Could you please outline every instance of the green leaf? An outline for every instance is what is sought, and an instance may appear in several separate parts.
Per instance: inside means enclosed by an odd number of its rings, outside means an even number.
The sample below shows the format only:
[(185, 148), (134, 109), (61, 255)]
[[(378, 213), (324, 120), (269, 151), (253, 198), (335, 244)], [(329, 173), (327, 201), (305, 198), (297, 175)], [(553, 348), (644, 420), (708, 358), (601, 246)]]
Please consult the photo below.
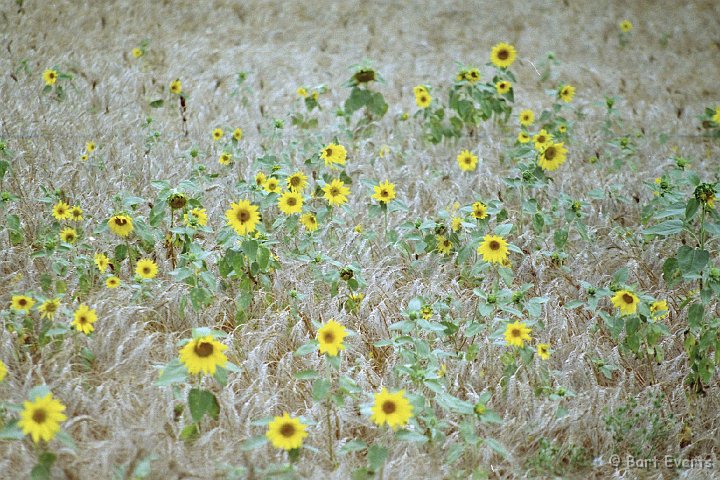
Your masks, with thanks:
[(0, 440), (22, 440), (25, 436), (22, 431), (17, 425), (18, 420), (15, 420), (3, 426), (0, 430)]
[(186, 381), (188, 372), (185, 366), (176, 357), (163, 368), (155, 385), (160, 386), (166, 386), (178, 383), (182, 383)]
[(567, 242), (568, 238), (568, 229), (559, 229), (554, 231), (554, 243), (557, 249), (562, 250)]
[(31, 470), (31, 480), (48, 480), (52, 477), (50, 475), (52, 467), (57, 457), (52, 453), (48, 452), (44, 452), (39, 455), (38, 464)]
[(32, 388), (28, 394), (29, 401), (35, 401), (36, 399), (45, 397), (52, 392), (47, 385), (43, 385)]
[(700, 204), (697, 199), (693, 197), (688, 202), (685, 211), (685, 216), (687, 222), (692, 219), (698, 211)]
[(299, 380), (309, 380), (316, 379), (320, 378), (320, 374), (317, 371), (313, 370), (302, 370), (304, 371), (296, 372), (294, 375), (295, 378)]
[(339, 448), (339, 453), (342, 455), (354, 452), (361, 451), (367, 448), (367, 444), (361, 440), (354, 439), (344, 444), (344, 445)]
[(303, 356), (318, 351), (318, 342), (315, 340), (311, 340), (298, 348), (294, 353), (295, 356)]
[(709, 260), (709, 252), (703, 249), (696, 249), (686, 246), (682, 246), (678, 251), (677, 257), (678, 265), (684, 274), (697, 273), (701, 271), (707, 264)]
[(203, 390), (192, 388), (188, 394), (187, 402), (194, 422), (199, 422), (205, 414), (216, 420), (218, 419), (220, 411), (220, 406), (214, 394), (206, 390)]
[(265, 445), (269, 441), (265, 435), (259, 435), (246, 440), (241, 443), (239, 447), (241, 451), (248, 451), (253, 450)]
[(312, 398), (317, 401), (321, 401), (325, 399), (328, 395), (330, 391), (331, 386), (331, 382), (325, 379), (320, 378), (316, 380), (313, 384), (312, 391)]
[(386, 460), (388, 455), (388, 449), (378, 445), (373, 445), (369, 447), (367, 456), (369, 465), (372, 469), (376, 471), (380, 469)]
[(247, 240), (242, 243), (242, 248), (245, 254), (251, 262), (255, 260), (257, 255), (258, 245), (257, 241), (253, 240)]
[(399, 430), (396, 434), (396, 438), (401, 441), (418, 442), (423, 443), (428, 441), (428, 438), (426, 436), (416, 432), (407, 430)]
[(196, 423), (192, 423), (185, 426), (180, 433), (180, 437), (183, 441), (187, 441), (192, 439), (198, 436), (199, 432), (199, 428)]
[(270, 256), (270, 250), (265, 247), (259, 246), (257, 250), (256, 260), (261, 270), (265, 271), (268, 267)]
[(487, 436), (484, 440), (487, 445), (494, 451), (502, 456), (506, 459), (510, 459), (511, 455), (503, 445), (496, 440)]
[(163, 106), (164, 102), (164, 100), (162, 99), (156, 99), (158, 100), (151, 101), (149, 104), (151, 108), (159, 108)]
[(704, 305), (701, 303), (693, 303), (688, 310), (688, 323), (691, 328), (699, 328), (702, 326), (704, 314)]
[(660, 223), (651, 227), (642, 230), (643, 234), (649, 235), (649, 234), (666, 236), (675, 234), (679, 233), (683, 230), (684, 226), (684, 221), (676, 219), (672, 219)]

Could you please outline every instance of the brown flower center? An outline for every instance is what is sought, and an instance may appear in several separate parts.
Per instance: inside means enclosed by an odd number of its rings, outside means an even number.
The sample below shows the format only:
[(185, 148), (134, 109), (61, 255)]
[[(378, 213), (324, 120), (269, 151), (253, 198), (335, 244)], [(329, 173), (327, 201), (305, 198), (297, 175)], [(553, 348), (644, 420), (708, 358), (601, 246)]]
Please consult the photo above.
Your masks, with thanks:
[(32, 419), (35, 423), (41, 424), (44, 423), (47, 419), (47, 413), (45, 410), (41, 409), (37, 409), (33, 412)]
[(127, 220), (125, 218), (117, 217), (114, 219), (116, 225), (120, 226), (124, 226), (127, 224)]
[(509, 52), (505, 49), (501, 49), (498, 53), (497, 55), (498, 59), (503, 60), (507, 60), (509, 56)]
[(56, 311), (57, 309), (57, 304), (53, 303), (55, 302), (50, 302), (45, 305), (45, 311), (49, 313), (52, 313)]
[(335, 336), (333, 332), (326, 332), (323, 334), (323, 338), (326, 343), (333, 343), (335, 340)]
[(248, 211), (243, 209), (243, 210), (238, 211), (236, 217), (239, 222), (244, 223), (248, 221), (250, 216)]
[(520, 329), (515, 328), (511, 330), (511, 336), (517, 338), (521, 337), (521, 333)]
[(332, 148), (326, 148), (325, 151), (326, 157), (331, 157), (333, 153), (333, 152)]
[(147, 275), (151, 273), (151, 268), (146, 266), (146, 267), (143, 268), (143, 273)]
[(339, 189), (335, 187), (332, 187), (330, 190), (330, 195), (334, 197), (339, 195)]
[(423, 95), (420, 98), (421, 103), (423, 103), (427, 102), (427, 96)]
[(83, 324), (87, 323), (87, 317), (83, 316), (80, 316), (78, 319), (78, 323)]
[(297, 201), (296, 198), (292, 197), (288, 197), (286, 201), (287, 205), (291, 207), (297, 205)]
[(212, 344), (207, 342), (201, 342), (195, 346), (194, 351), (199, 357), (204, 358), (211, 356), (213, 353), (214, 349)]
[(545, 151), (544, 156), (546, 160), (551, 160), (555, 158), (557, 152), (556, 151), (555, 147), (550, 146), (552, 147), (548, 147)]
[(538, 143), (542, 143), (541, 144), (546, 142), (546, 137), (543, 135), (539, 136), (538, 135), (537, 141)]
[(634, 301), (633, 297), (630, 294), (626, 293), (622, 296), (623, 301), (628, 304), (632, 304)]
[(300, 180), (301, 181), (299, 177), (291, 177), (290, 180), (290, 184), (295, 187), (296, 187), (300, 184)]
[(281, 427), (279, 431), (281, 435), (287, 438), (291, 437), (295, 434), (296, 430), (295, 426), (291, 423), (284, 423)]
[(388, 197), (389, 195), (389, 194), (388, 190), (383, 189), (382, 191), (381, 189), (381, 194), (380, 192), (381, 197)]
[(489, 248), (492, 250), (496, 250), (500, 249), (500, 244), (498, 241), (494, 240), (492, 240), (489, 244)]
[(392, 414), (396, 411), (397, 407), (394, 401), (390, 400), (386, 400), (382, 405), (382, 408), (381, 406), (383, 412), (388, 415)]

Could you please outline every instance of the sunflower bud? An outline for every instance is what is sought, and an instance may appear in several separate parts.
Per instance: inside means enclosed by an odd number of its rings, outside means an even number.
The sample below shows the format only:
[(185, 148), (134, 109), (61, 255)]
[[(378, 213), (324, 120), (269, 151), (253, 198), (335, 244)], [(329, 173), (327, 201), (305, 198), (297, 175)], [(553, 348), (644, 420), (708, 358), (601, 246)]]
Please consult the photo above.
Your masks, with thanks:
[(172, 209), (176, 210), (181, 209), (185, 207), (187, 203), (187, 197), (183, 194), (177, 193), (171, 195), (168, 200), (168, 204)]
[(490, 294), (492, 295), (488, 295), (487, 299), (487, 303), (490, 304), (494, 304), (497, 302), (497, 298), (496, 295)]
[(475, 414), (479, 416), (484, 414), (485, 413), (487, 409), (485, 405), (479, 402), (474, 405), (474, 410)]
[(340, 278), (345, 281), (348, 281), (353, 278), (354, 275), (354, 271), (350, 268), (346, 267), (341, 270), (340, 274)]
[(702, 183), (696, 187), (694, 193), (694, 197), (701, 203), (706, 206), (710, 208), (714, 207), (715, 194), (717, 193), (713, 185), (708, 183)]

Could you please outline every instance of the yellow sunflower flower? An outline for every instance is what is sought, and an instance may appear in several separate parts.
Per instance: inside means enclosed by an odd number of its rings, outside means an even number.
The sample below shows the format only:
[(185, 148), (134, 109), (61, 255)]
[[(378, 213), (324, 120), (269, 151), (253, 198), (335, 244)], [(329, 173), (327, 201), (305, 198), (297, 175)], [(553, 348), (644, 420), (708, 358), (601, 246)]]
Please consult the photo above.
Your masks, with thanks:
[(131, 52), (133, 57), (136, 58), (140, 58), (144, 53), (142, 49), (135, 47), (137, 48), (133, 48)]
[(419, 108), (424, 109), (430, 106), (432, 99), (431, 95), (429, 93), (425, 88), (421, 86), (417, 86), (414, 90), (416, 104)]
[[(197, 207), (190, 210), (190, 214), (195, 218), (194, 222), (197, 222), (197, 225), (203, 226), (207, 226), (207, 218), (208, 220), (206, 209)], [(187, 225), (191, 225), (191, 221), (188, 213), (184, 213), (184, 223)]]
[(472, 214), (473, 218), (481, 220), (487, 218), (487, 207), (483, 202), (477, 201), (472, 204)]
[(552, 135), (548, 133), (545, 129), (541, 129), (537, 134), (533, 136), (534, 148), (538, 151), (544, 151), (545, 147), (552, 143)]
[(223, 352), (227, 349), (227, 346), (217, 341), (211, 336), (205, 336), (193, 340), (184, 345), (180, 351), (180, 360), (185, 366), (190, 374), (197, 374), (201, 372), (210, 375), (214, 375), (216, 371), (217, 367), (224, 367), (227, 362), (227, 358)]
[(627, 33), (633, 29), (633, 25), (631, 21), (626, 19), (622, 21), (621, 21), (619, 27), (620, 25), (620, 28), (623, 33)]
[(405, 391), (401, 390), (395, 393), (389, 393), (385, 387), (379, 393), (374, 394), (374, 403), (371, 409), (372, 411), (371, 419), (376, 425), (381, 426), (386, 423), (394, 430), (400, 427), (404, 427), (413, 415), (413, 407), (405, 395)]
[(661, 319), (667, 317), (669, 314), (669, 308), (666, 300), (659, 300), (661, 301), (656, 301), (652, 303), (650, 307), (650, 311), (654, 319)]
[(453, 217), (451, 221), (451, 228), (453, 232), (458, 232), (462, 227), (462, 218), (458, 217)]
[(89, 142), (86, 142), (86, 151), (89, 153), (95, 152), (96, 146), (95, 142), (91, 141), (87, 141)]
[(61, 301), (57, 298), (47, 300), (38, 307), (38, 310), (41, 314), (41, 318), (47, 318), (51, 320), (53, 319), (59, 308), (60, 302)]
[(308, 433), (306, 431), (307, 426), (301, 422), (296, 418), (291, 418), (286, 411), (282, 416), (276, 416), (268, 425), (266, 436), (271, 443), (273, 447), (284, 450), (292, 450), (300, 448), (302, 445), (303, 439), (307, 437)]
[(219, 163), (226, 166), (231, 164), (232, 160), (232, 154), (227, 152), (222, 152), (218, 159), (218, 163)]
[(524, 344), (524, 341), (531, 341), (530, 332), (531, 334), (531, 329), (523, 322), (516, 321), (507, 325), (504, 335), (506, 342), (509, 346), (514, 346), (522, 348)]
[(636, 312), (639, 299), (635, 294), (630, 291), (626, 290), (618, 290), (614, 296), (611, 299), (612, 304), (620, 310), (622, 315), (634, 314)]
[(436, 237), (437, 249), (440, 254), (447, 255), (451, 253), (452, 249), (452, 242), (443, 235), (439, 235)]
[(312, 232), (316, 231), (318, 228), (318, 224), (316, 216), (312, 213), (304, 213), (300, 218), (301, 223), (307, 231)]
[(537, 353), (539, 357), (543, 360), (548, 360), (550, 357), (551, 352), (550, 349), (550, 345), (548, 344), (543, 343), (537, 345)]
[(308, 96), (308, 92), (307, 92), (306, 88), (302, 87), (298, 87), (296, 90), (296, 94), (300, 97), (305, 98)]
[(280, 188), (278, 179), (274, 177), (269, 177), (265, 182), (263, 185), (264, 190), (271, 193), (280, 193), (281, 189)]
[(29, 313), (35, 303), (35, 300), (28, 296), (22, 295), (16, 295), (11, 297), (11, 309), (18, 311), (24, 311), (25, 313)]
[(332, 319), (331, 319), (317, 330), (317, 337), (316, 337), (319, 343), (319, 353), (322, 354), (326, 353), (330, 356), (337, 356), (340, 351), (345, 349), (343, 342), (344, 339), (348, 334), (344, 326)]
[(524, 144), (528, 143), (530, 141), (530, 137), (528, 133), (523, 131), (521, 131), (518, 135), (517, 139), (519, 143)]
[(483, 241), (478, 247), (477, 251), (483, 258), (484, 262), (495, 263), (501, 263), (507, 259), (509, 250), (508, 249), (508, 244), (506, 240), (500, 236), (492, 235), (485, 235)]
[(529, 126), (533, 124), (535, 119), (535, 116), (533, 111), (529, 109), (528, 109), (521, 111), (519, 115), (519, 119), (520, 125), (525, 126)]
[(52, 69), (46, 69), (43, 73), (43, 80), (45, 81), (46, 85), (51, 86), (55, 84), (57, 80), (58, 76), (57, 71), (56, 71)]
[(717, 106), (714, 114), (712, 118), (712, 121), (717, 124), (720, 125), (720, 106)]
[(70, 219), (73, 221), (78, 222), (83, 220), (83, 211), (81, 207), (76, 205), (70, 208)]
[(173, 94), (180, 95), (182, 92), (182, 84), (180, 80), (176, 79), (170, 83), (170, 92)]
[(50, 392), (46, 396), (37, 398), (33, 401), (25, 401), (18, 425), (22, 430), (23, 434), (30, 435), (32, 439), (35, 443), (39, 443), (41, 439), (47, 442), (51, 441), (60, 430), (60, 424), (68, 418), (62, 413), (66, 407), (60, 402), (54, 398)]
[(255, 177), (255, 182), (257, 186), (264, 186), (265, 183), (267, 179), (266, 175), (262, 172), (258, 172)]
[(544, 170), (549, 171), (553, 171), (560, 167), (566, 160), (567, 149), (564, 147), (564, 143), (552, 143), (543, 150), (538, 161), (538, 165)]
[(345, 165), (346, 161), (347, 152), (344, 146), (337, 144), (331, 143), (326, 146), (320, 151), (320, 158), (324, 160), (326, 166), (330, 166), (333, 164)]
[(105, 282), (106, 286), (108, 289), (112, 289), (117, 288), (120, 284), (121, 283), (120, 279), (116, 276), (111, 276), (107, 278)]
[(152, 279), (157, 275), (158, 271), (158, 267), (156, 263), (151, 259), (147, 258), (143, 258), (138, 261), (136, 267), (136, 274), (142, 278), (147, 279)]
[(4, 362), (0, 360), (0, 382), (2, 382), (5, 378), (7, 374), (7, 368)]
[(462, 150), (457, 157), (457, 162), (461, 170), (466, 171), (473, 171), (476, 169), (478, 161), (478, 157), (474, 155), (468, 150)]
[(574, 87), (569, 85), (565, 85), (560, 89), (559, 94), (560, 98), (565, 102), (567, 103), (571, 102), (575, 94), (575, 89)]
[(512, 86), (511, 82), (504, 80), (503, 80), (496, 83), (496, 90), (498, 94), (503, 95), (507, 94), (510, 90)]
[(383, 184), (382, 181), (379, 185), (374, 187), (374, 193), (371, 197), (379, 202), (387, 204), (396, 197), (395, 189), (395, 185), (386, 180)]
[(82, 303), (74, 313), (74, 319), (71, 325), (75, 327), (77, 331), (79, 331), (87, 335), (94, 331), (94, 323), (96, 322), (97, 318), (95, 310)]
[(472, 68), (464, 73), (464, 79), (470, 83), (473, 84), (477, 83), (481, 78), (480, 71), (476, 68)]
[(96, 253), (94, 257), (94, 261), (100, 273), (104, 273), (105, 271), (108, 267), (110, 262), (108, 257), (103, 253)]
[(307, 177), (302, 171), (298, 171), (290, 175), (287, 179), (287, 188), (294, 192), (302, 192), (305, 188), (307, 184)]
[(226, 211), (226, 217), (228, 221), (228, 225), (232, 226), (238, 235), (245, 235), (254, 231), (255, 231), (257, 223), (260, 221), (260, 217), (257, 206), (252, 204), (247, 200), (242, 200), (236, 203), (232, 203), (230, 209)]
[(71, 215), (70, 210), (70, 206), (66, 203), (62, 201), (59, 201), (54, 205), (52, 214), (55, 219), (60, 220), (65, 220), (70, 219)]
[(132, 220), (129, 216), (120, 214), (122, 215), (116, 215), (110, 218), (108, 222), (109, 227), (112, 232), (121, 237), (127, 237), (133, 230), (133, 224)]
[(510, 66), (515, 60), (516, 56), (516, 52), (515, 47), (511, 45), (506, 43), (498, 43), (492, 48), (491, 55), (491, 60), (494, 65), (501, 68), (506, 68)]
[(278, 206), (282, 213), (289, 215), (302, 212), (303, 202), (302, 194), (288, 190), (282, 193), (282, 194), (278, 199)]
[(324, 197), (331, 206), (339, 206), (344, 204), (348, 201), (347, 196), (350, 192), (349, 188), (345, 187), (343, 182), (338, 179), (333, 179), (331, 183), (324, 186), (322, 189), (324, 193)]
[(238, 127), (233, 132), (233, 139), (238, 142), (243, 138), (243, 131), (242, 129)]
[(67, 227), (60, 232), (60, 237), (63, 242), (70, 243), (70, 244), (74, 243), (77, 239), (77, 231), (73, 228)]
[(220, 128), (215, 128), (212, 132), (212, 137), (214, 141), (217, 141), (221, 139), (224, 135), (224, 131)]

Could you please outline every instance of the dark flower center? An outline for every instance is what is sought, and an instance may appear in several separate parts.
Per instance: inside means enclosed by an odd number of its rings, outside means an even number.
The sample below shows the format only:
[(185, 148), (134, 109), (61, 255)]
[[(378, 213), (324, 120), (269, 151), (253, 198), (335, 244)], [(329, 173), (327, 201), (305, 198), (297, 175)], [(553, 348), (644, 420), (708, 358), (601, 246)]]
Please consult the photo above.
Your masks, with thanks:
[(148, 274), (150, 274), (151, 270), (151, 268), (146, 266), (146, 267), (143, 268), (143, 273), (147, 275)]
[(517, 338), (521, 337), (521, 333), (520, 329), (515, 328), (511, 330), (511, 336)]
[(49, 313), (55, 312), (57, 309), (57, 304), (54, 303), (54, 302), (50, 302), (45, 305), (45, 311)]
[(250, 216), (248, 211), (246, 210), (240, 210), (237, 214), (237, 219), (242, 223), (246, 223), (244, 222), (248, 221)]
[(290, 180), (290, 184), (295, 187), (296, 187), (300, 184), (300, 180), (301, 181), (299, 177), (291, 177)]
[(115, 224), (119, 226), (123, 226), (127, 224), (127, 220), (124, 218), (119, 217), (115, 218)]
[(47, 414), (45, 410), (41, 409), (38, 409), (33, 412), (32, 419), (35, 423), (41, 424), (45, 422), (47, 419)]
[(23, 298), (21, 298), (18, 302), (20, 306), (25, 306), (27, 304), (27, 300)]
[(325, 153), (327, 157), (331, 157), (333, 153), (333, 152), (332, 148), (326, 148), (325, 151)]
[(622, 296), (623, 301), (628, 304), (632, 304), (634, 301), (633, 297), (630, 294), (626, 293)]
[(332, 333), (334, 332), (326, 332), (323, 334), (323, 338), (326, 343), (333, 343), (335, 340), (335, 335)]
[(546, 159), (547, 160), (551, 160), (555, 158), (556, 154), (556, 149), (553, 147), (548, 147), (545, 151), (544, 155)]
[(542, 135), (538, 137), (537, 142), (540, 143), (545, 143), (546, 139), (547, 138), (543, 135)]
[(198, 356), (203, 358), (211, 356), (213, 353), (214, 349), (212, 344), (207, 342), (200, 342), (194, 349), (194, 351)]
[(388, 415), (392, 414), (396, 411), (397, 407), (394, 401), (390, 400), (388, 400), (383, 403), (381, 408), (384, 413)]
[(291, 206), (295, 206), (297, 203), (297, 202), (296, 198), (292, 197), (288, 197), (286, 201), (287, 205), (293, 207)]
[(424, 95), (423, 95), (420, 97), (421, 103), (425, 103), (427, 101), (427, 97)]
[(501, 49), (498, 53), (497, 55), (498, 59), (502, 60), (506, 60), (509, 56), (509, 52), (505, 49)]
[(87, 323), (87, 318), (84, 316), (80, 316), (78, 319), (78, 323), (83, 324)]
[(389, 194), (388, 190), (383, 189), (382, 191), (381, 189), (381, 196), (384, 197), (388, 197), (389, 195)]
[(492, 250), (497, 250), (500, 248), (500, 244), (498, 241), (494, 240), (492, 240), (489, 244), (489, 248)]
[(295, 434), (296, 430), (295, 426), (291, 423), (284, 423), (280, 429), (279, 431), (281, 435), (287, 438), (291, 437)]
[(332, 187), (330, 191), (330, 195), (334, 197), (339, 195), (339, 189), (335, 187)]

